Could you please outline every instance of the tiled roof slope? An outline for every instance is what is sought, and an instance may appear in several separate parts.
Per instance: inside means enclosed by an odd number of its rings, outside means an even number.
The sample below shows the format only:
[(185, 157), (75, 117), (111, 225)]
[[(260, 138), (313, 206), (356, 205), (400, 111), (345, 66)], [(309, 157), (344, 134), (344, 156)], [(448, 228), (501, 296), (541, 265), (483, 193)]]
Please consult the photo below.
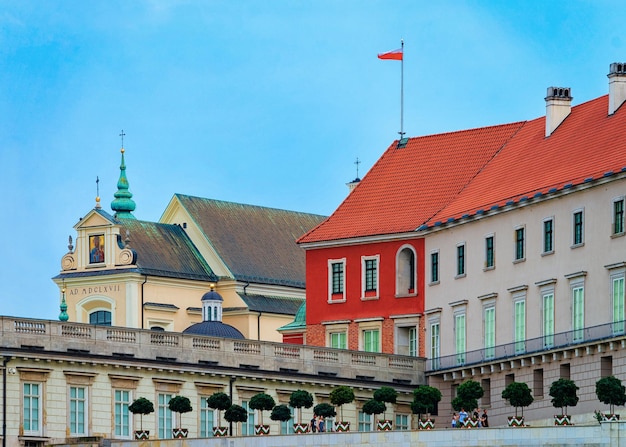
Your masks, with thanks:
[(303, 288), (305, 283), (305, 254), (296, 243), (297, 239), (324, 220), (325, 216), (234, 203), (176, 194), (177, 198), (194, 220), (216, 252), (238, 280), (259, 283), (285, 285)]
[(468, 215), (535, 195), (561, 189), (568, 184), (576, 185), (590, 178), (596, 179), (610, 172), (619, 173), (626, 164), (626, 110), (619, 109), (612, 116), (608, 116), (608, 95), (571, 108), (570, 114), (549, 137), (545, 138), (545, 117), (529, 121), (409, 139), (406, 148), (397, 148), (397, 142), (391, 145), (358, 186), (326, 221), (300, 239), (300, 243), (327, 241), (412, 231), (424, 226), (431, 226)]
[(410, 138), (405, 147), (398, 149), (396, 141), (391, 145), (353, 191), (327, 220), (300, 239), (300, 243), (335, 240), (356, 237), (407, 232), (413, 231), (440, 211), (444, 206), (452, 201), (473, 178), (522, 126), (522, 122), (414, 138)]
[(137, 253), (136, 264), (140, 273), (158, 276), (192, 279), (207, 281), (216, 281), (215, 276), (183, 229), (177, 225), (164, 224), (130, 219), (120, 219), (116, 221), (122, 225), (121, 233), (123, 240), (128, 229), (130, 240), (129, 247)]

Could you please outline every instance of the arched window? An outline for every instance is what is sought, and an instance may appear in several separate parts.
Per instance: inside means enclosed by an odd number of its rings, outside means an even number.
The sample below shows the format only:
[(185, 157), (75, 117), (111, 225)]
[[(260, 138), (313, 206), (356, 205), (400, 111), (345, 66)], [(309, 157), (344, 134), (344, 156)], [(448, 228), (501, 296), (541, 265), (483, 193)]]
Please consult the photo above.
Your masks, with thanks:
[(415, 253), (412, 247), (406, 246), (397, 253), (396, 286), (396, 295), (402, 296), (405, 295), (411, 295), (416, 293), (416, 270)]
[(93, 312), (89, 314), (89, 322), (90, 324), (107, 326), (111, 326), (111, 312), (103, 310), (99, 310)]

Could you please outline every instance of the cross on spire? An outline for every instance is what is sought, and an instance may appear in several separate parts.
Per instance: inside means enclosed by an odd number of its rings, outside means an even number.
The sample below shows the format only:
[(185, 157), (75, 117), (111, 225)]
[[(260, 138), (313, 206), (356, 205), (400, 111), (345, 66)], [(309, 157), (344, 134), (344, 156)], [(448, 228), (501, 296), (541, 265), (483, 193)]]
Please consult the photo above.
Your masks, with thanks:
[(122, 128), (120, 135), (119, 133), (119, 135), (121, 138), (121, 143), (123, 149), (124, 146), (124, 136), (126, 135), (123, 130)]
[(359, 176), (359, 166), (361, 163), (357, 156), (355, 163), (354, 161), (354, 163), (356, 166), (356, 177), (358, 180)]

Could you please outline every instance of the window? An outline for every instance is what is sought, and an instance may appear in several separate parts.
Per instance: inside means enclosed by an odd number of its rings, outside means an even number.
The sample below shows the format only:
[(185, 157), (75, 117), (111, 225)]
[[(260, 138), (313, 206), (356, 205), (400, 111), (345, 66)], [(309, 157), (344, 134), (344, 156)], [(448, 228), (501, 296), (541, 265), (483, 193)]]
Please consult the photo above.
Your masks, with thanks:
[(624, 323), (625, 315), (624, 288), (624, 276), (612, 277), (612, 292), (613, 314), (613, 334), (623, 334), (625, 330), (625, 321)]
[(457, 246), (457, 268), (456, 277), (465, 275), (465, 244), (461, 244)]
[(552, 253), (554, 250), (554, 244), (553, 223), (553, 219), (552, 218), (544, 220), (543, 225), (543, 252), (544, 254), (548, 253)]
[(372, 423), (373, 415), (370, 415), (361, 410), (359, 411), (358, 430), (360, 432), (365, 432), (372, 431)]
[(584, 230), (583, 215), (583, 211), (576, 211), (573, 215), (573, 246), (583, 245), (584, 241)]
[(207, 397), (201, 397), (200, 402), (201, 402), (199, 411), (200, 421), (200, 426), (199, 431), (200, 437), (208, 437), (213, 436), (213, 432), (215, 416), (215, 410), (208, 408), (207, 403)]
[(329, 286), (329, 301), (345, 301), (345, 257), (344, 259), (330, 260), (328, 262)]
[(515, 261), (523, 260), (525, 257), (525, 228), (517, 228), (515, 231)]
[(620, 199), (613, 202), (613, 234), (620, 234), (624, 233), (624, 199)]
[(483, 388), (483, 392), (484, 392), (483, 396), (481, 399), (480, 403), (482, 407), (486, 407), (491, 405), (491, 385), (490, 378), (484, 378), (486, 379), (481, 379), (481, 387)]
[(410, 426), (409, 423), (410, 419), (408, 414), (396, 414), (395, 419), (395, 429), (405, 431), (410, 430)]
[(242, 407), (248, 412), (248, 416), (247, 421), (242, 423), (241, 426), (242, 431), (241, 435), (246, 436), (254, 436), (254, 425), (256, 424), (255, 419), (255, 411), (249, 407), (249, 401), (245, 399), (242, 403)]
[(584, 287), (580, 286), (576, 286), (572, 288), (572, 319), (573, 341), (582, 341), (584, 338)]
[(332, 264), (332, 293), (334, 294), (341, 293), (342, 295), (344, 288), (344, 270), (342, 262), (337, 262)]
[(367, 298), (374, 299), (378, 297), (379, 279), (378, 272), (379, 256), (364, 256), (362, 259), (362, 298)]
[(533, 396), (535, 399), (539, 399), (543, 398), (544, 394), (543, 389), (544, 373), (543, 369), (535, 369), (533, 372)]
[(554, 345), (554, 292), (549, 292), (544, 294), (542, 300), (543, 326), (543, 347), (546, 349), (552, 348)]
[(114, 432), (116, 437), (126, 438), (130, 437), (131, 432), (130, 429), (130, 422), (131, 420), (128, 408), (131, 402), (130, 390), (114, 390), (114, 401), (113, 405), (114, 419)]
[(489, 306), (484, 309), (484, 337), (485, 359), (490, 359), (494, 358), (495, 354), (495, 306)]
[(611, 356), (604, 356), (600, 358), (600, 374), (601, 378), (607, 377), (613, 375), (613, 357)]
[(89, 314), (89, 322), (90, 324), (107, 326), (111, 326), (111, 311), (99, 310)]
[(330, 347), (332, 348), (343, 349), (347, 349), (347, 336), (346, 332), (334, 332), (329, 334), (330, 340)]
[(36, 434), (41, 434), (42, 406), (41, 397), (42, 391), (42, 385), (39, 383), (23, 383), (23, 419), (24, 433), (29, 435)]
[(432, 369), (439, 369), (440, 345), (440, 322), (435, 322), (430, 324), (430, 356), (432, 364)]
[(71, 386), (69, 390), (69, 418), (70, 434), (75, 436), (78, 435), (86, 435), (86, 425), (87, 397), (86, 388)]
[(438, 283), (439, 281), (439, 252), (435, 252), (431, 253), (431, 283)]
[(370, 352), (380, 352), (380, 333), (378, 329), (368, 329), (362, 331), (363, 341), (363, 351)]
[(290, 410), (291, 416), (290, 420), (280, 422), (280, 433), (283, 434), (294, 434), (295, 432), (293, 424), (295, 423), (294, 418), (296, 409), (295, 409), (290, 406), (288, 406)]
[(165, 439), (172, 438), (173, 434), (172, 433), (173, 423), (172, 412), (167, 405), (173, 396), (171, 394), (167, 394), (159, 393), (158, 396), (157, 412), (158, 420), (158, 435), (159, 439)]
[(485, 238), (485, 269), (491, 269), (495, 266), (494, 249), (494, 236), (489, 236)]
[(415, 254), (412, 248), (407, 245), (398, 252), (396, 262), (397, 266), (396, 271), (396, 295), (406, 295), (415, 293), (416, 272), (415, 263)]
[(519, 299), (514, 302), (514, 331), (515, 353), (518, 354), (525, 352), (526, 324), (525, 299)]
[(466, 317), (465, 313), (460, 313), (455, 315), (455, 342), (456, 356), (457, 364), (461, 365), (465, 363), (466, 343)]
[(412, 327), (408, 329), (409, 343), (409, 355), (412, 356), (416, 356), (418, 355), (417, 338), (417, 328), (413, 327)]

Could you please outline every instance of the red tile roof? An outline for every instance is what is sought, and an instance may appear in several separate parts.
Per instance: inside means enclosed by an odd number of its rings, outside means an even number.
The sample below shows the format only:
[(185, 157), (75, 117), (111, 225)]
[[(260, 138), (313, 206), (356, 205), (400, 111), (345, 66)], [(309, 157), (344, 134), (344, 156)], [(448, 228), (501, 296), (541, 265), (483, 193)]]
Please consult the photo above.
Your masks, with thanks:
[(570, 114), (549, 137), (545, 138), (545, 116), (534, 120), (414, 138), (410, 138), (406, 146), (399, 148), (396, 141), (391, 145), (358, 185), (330, 217), (299, 239), (298, 243), (308, 243), (409, 232), (424, 226), (431, 226), (468, 215), (526, 197), (531, 198), (537, 193), (546, 194), (554, 188), (558, 190), (569, 184), (579, 184), (592, 177), (596, 179), (611, 171), (618, 174), (626, 164), (626, 110), (620, 110), (608, 117), (608, 96), (604, 96), (571, 108)]

